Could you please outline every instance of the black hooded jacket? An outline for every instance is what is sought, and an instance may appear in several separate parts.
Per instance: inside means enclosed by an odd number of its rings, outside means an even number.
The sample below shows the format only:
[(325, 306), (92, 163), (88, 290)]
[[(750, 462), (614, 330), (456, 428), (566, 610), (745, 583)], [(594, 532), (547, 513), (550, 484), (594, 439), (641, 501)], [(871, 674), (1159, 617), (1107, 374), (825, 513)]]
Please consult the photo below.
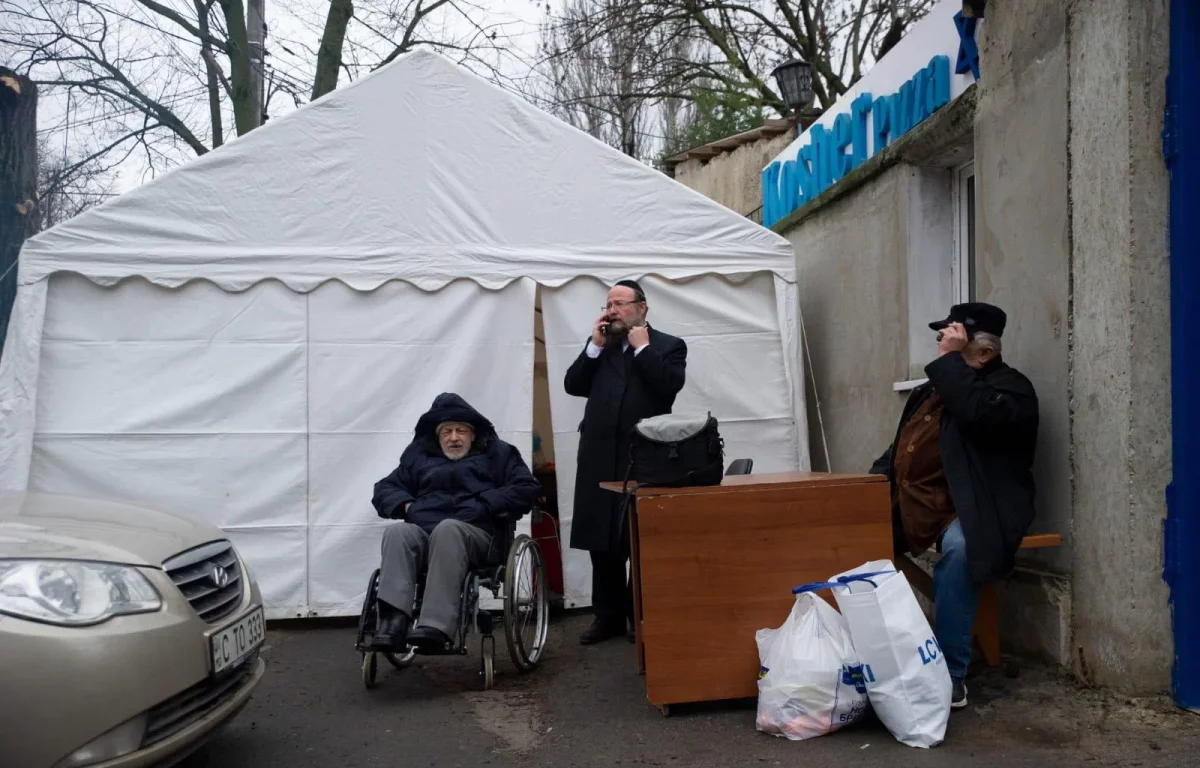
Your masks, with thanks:
[[(398, 468), (375, 485), (372, 503), (380, 517), (408, 521), (430, 533), (444, 519), (454, 519), (471, 524), (491, 534), (495, 533), (498, 519), (518, 519), (530, 510), (541, 489), (517, 449), (497, 437), (493, 425), (461, 397), (452, 393), (444, 393), (435, 398), (431, 409), (418, 420), (413, 440), (402, 454)], [(476, 434), (468, 455), (459, 460), (448, 459), (441, 450), (436, 433), (438, 425), (449, 421), (471, 424)]]

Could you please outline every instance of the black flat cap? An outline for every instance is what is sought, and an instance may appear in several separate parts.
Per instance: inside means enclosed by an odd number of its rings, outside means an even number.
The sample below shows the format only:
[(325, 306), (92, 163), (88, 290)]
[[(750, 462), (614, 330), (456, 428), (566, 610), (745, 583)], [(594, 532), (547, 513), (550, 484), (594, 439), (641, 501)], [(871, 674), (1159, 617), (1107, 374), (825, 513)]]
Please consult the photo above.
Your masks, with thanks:
[(1006, 326), (1006, 313), (1000, 308), (990, 304), (979, 302), (973, 302), (956, 305), (952, 307), (948, 318), (930, 323), (929, 327), (934, 330), (941, 330), (953, 323), (961, 323), (970, 336), (978, 332), (988, 333), (997, 337), (1001, 337)]

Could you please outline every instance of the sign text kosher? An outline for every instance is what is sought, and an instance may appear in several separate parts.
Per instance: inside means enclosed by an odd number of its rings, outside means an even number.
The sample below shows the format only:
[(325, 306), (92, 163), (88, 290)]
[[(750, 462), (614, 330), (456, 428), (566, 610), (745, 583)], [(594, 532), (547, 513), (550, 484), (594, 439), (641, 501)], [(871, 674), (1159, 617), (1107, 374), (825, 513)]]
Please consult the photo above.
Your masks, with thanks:
[(838, 114), (830, 127), (814, 123), (807, 132), (808, 141), (792, 160), (775, 160), (762, 173), (763, 197), (763, 225), (770, 227), (807, 203), (951, 100), (951, 63), (948, 56), (938, 55), (893, 94), (873, 98), (870, 93), (861, 93), (851, 102), (849, 113)]

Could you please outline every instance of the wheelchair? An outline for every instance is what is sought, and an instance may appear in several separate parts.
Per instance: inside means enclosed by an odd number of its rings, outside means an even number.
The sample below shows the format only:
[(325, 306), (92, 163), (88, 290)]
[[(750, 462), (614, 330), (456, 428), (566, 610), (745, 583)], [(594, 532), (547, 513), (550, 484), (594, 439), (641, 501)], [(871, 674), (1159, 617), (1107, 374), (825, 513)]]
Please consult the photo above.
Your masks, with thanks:
[[(362, 680), (367, 689), (375, 688), (380, 654), (398, 671), (409, 666), (417, 655), (466, 655), (468, 637), (472, 628), (480, 637), (480, 674), (484, 690), (491, 690), (495, 679), (495, 640), (493, 632), (497, 619), (502, 623), (509, 653), (518, 671), (527, 672), (535, 668), (542, 658), (548, 633), (550, 601), (545, 561), (539, 544), (527, 535), (516, 535), (516, 519), (506, 519), (491, 542), (486, 565), (469, 570), (460, 593), (459, 629), (443, 647), (419, 649), (410, 645), (403, 653), (391, 653), (373, 650), (373, 638), (377, 622), (377, 594), (380, 570), (375, 569), (370, 578), (359, 620), (356, 649), (361, 655)], [(499, 611), (479, 607), (481, 588), (503, 603)], [(416, 602), (412, 614), (412, 626), (418, 621), (424, 589), (423, 574), (416, 585)]]

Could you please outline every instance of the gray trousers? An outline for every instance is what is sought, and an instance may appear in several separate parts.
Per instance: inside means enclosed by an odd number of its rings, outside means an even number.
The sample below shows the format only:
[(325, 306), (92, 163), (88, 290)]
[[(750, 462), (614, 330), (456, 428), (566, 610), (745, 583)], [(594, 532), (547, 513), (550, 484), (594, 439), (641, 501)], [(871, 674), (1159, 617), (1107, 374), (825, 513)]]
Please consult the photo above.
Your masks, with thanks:
[(411, 616), (416, 598), (416, 585), (421, 572), (427, 566), (422, 607), (416, 626), (432, 627), (453, 638), (459, 627), (460, 601), (464, 582), (469, 568), (484, 566), (492, 536), (477, 527), (455, 520), (448, 519), (438, 523), (431, 536), (418, 526), (407, 522), (397, 522), (385, 529), (382, 541), (382, 555), (378, 594), (379, 599)]

